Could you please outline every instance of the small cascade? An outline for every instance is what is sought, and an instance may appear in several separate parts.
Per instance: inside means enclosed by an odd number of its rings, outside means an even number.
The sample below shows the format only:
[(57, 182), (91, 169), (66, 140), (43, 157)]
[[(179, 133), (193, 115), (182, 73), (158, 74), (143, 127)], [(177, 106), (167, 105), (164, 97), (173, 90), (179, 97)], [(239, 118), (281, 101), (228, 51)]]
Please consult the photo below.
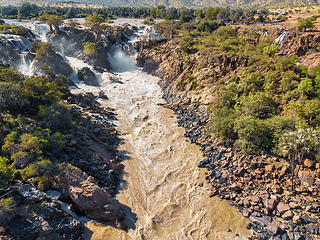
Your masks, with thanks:
[(30, 56), (29, 52), (22, 52), (20, 56), (21, 56), (21, 64), (19, 69), (21, 73), (22, 73), (26, 75), (31, 75), (30, 67), (33, 59)]
[(7, 34), (3, 35), (6, 36), (7, 40), (8, 41), (16, 48), (20, 50), (20, 52), (24, 52), (30, 46), (31, 42), (30, 40), (22, 36)]
[(283, 32), (275, 39), (275, 43), (276, 41), (278, 44), (282, 44), (281, 43), (284, 39), (287, 33), (288, 32)]

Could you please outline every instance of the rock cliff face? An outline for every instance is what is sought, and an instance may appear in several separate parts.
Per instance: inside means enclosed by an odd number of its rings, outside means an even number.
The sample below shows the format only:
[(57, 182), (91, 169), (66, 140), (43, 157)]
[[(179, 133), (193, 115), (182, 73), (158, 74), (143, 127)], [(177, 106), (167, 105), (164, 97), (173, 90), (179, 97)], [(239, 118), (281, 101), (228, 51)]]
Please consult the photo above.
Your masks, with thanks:
[(281, 49), (280, 50), (279, 54), (287, 56), (297, 55), (298, 56), (302, 56), (306, 54), (309, 50), (314, 49), (317, 47), (320, 42), (320, 34), (315, 32), (306, 32), (300, 35), (296, 35), (298, 34), (294, 32), (288, 32), (285, 36), (279, 47)]
[(310, 69), (314, 67), (320, 66), (320, 53), (314, 53), (309, 55), (303, 60), (302, 64), (308, 67), (308, 69)]
[(211, 83), (212, 83), (223, 77), (230, 76), (238, 71), (238, 69), (247, 65), (248, 59), (246, 56), (213, 55), (210, 51), (203, 53), (199, 53), (192, 55), (183, 55), (181, 51), (173, 40), (155, 48), (147, 48), (140, 50), (136, 59), (139, 67), (143, 67), (144, 71), (148, 72), (161, 78), (160, 85), (165, 90), (165, 97), (169, 104), (179, 103), (177, 102), (187, 103), (191, 102), (206, 105), (210, 104), (214, 95), (214, 90)]
[(48, 67), (53, 67), (54, 70), (53, 70), (55, 74), (61, 74), (67, 76), (69, 76), (73, 71), (73, 69), (68, 65), (63, 57), (58, 53), (54, 51), (49, 50), (45, 55), (38, 58), (35, 58), (32, 64), (33, 71), (38, 72), (40, 72), (41, 67), (45, 65), (50, 66)]

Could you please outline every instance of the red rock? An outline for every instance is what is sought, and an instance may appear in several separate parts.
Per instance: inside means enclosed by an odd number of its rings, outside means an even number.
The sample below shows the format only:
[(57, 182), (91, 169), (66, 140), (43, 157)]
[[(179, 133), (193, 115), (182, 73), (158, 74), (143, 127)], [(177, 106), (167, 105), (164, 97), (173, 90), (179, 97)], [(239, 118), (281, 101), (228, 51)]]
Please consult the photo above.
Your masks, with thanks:
[(282, 214), (290, 210), (290, 207), (287, 205), (281, 202), (280, 202), (277, 207), (277, 208), (280, 213), (281, 214)]
[(316, 169), (320, 169), (320, 163), (316, 163), (315, 166)]
[(312, 209), (312, 205), (311, 207), (310, 205), (306, 207), (305, 210), (306, 212), (310, 212)]
[(298, 176), (300, 177), (298, 178), (305, 177), (309, 177), (310, 176), (310, 172), (308, 171), (299, 171)]
[(261, 200), (258, 196), (255, 196), (251, 197), (251, 202), (258, 204)]
[(250, 212), (246, 209), (245, 209), (241, 211), (241, 215), (245, 217), (249, 217), (250, 216)]
[(280, 169), (282, 170), (280, 171), (282, 175), (284, 175), (289, 172), (289, 170), (288, 166), (284, 166)]
[(269, 199), (265, 201), (265, 207), (269, 210), (274, 210), (276, 208), (277, 204), (277, 202), (273, 199)]
[(276, 184), (271, 187), (272, 191), (276, 194), (278, 194), (282, 193), (283, 190), (282, 189), (278, 184)]
[(266, 172), (270, 172), (274, 171), (275, 167), (274, 165), (267, 165), (266, 167), (265, 165), (265, 170)]
[(292, 219), (293, 215), (292, 211), (288, 210), (290, 211), (286, 211), (282, 216), (283, 219), (287, 220)]
[(303, 163), (304, 167), (311, 168), (313, 168), (315, 164), (314, 163), (313, 161), (309, 159), (305, 159)]
[(289, 205), (291, 209), (295, 209), (300, 208), (300, 205), (294, 202), (290, 202)]
[(278, 203), (279, 201), (279, 197), (276, 195), (271, 195), (270, 198), (274, 200)]
[(308, 67), (308, 69), (312, 69), (310, 68), (320, 66), (320, 53), (314, 53), (309, 55), (304, 59), (304, 60), (302, 64)]
[(236, 192), (240, 190), (240, 188), (237, 183), (233, 183), (230, 187), (231, 190), (236, 191)]
[(99, 187), (95, 179), (83, 172), (79, 169), (70, 165), (65, 164), (61, 164), (63, 168), (63, 173), (55, 177), (54, 180), (58, 188), (63, 195), (70, 197), (80, 210), (88, 217), (96, 220), (103, 221), (110, 221), (115, 222), (120, 220), (121, 221), (124, 217), (124, 213), (120, 206), (119, 202), (115, 199), (113, 199), (109, 193), (104, 189)]
[(247, 200), (249, 199), (245, 199), (244, 198), (243, 203), (246, 207), (250, 207), (251, 205), (249, 201)]

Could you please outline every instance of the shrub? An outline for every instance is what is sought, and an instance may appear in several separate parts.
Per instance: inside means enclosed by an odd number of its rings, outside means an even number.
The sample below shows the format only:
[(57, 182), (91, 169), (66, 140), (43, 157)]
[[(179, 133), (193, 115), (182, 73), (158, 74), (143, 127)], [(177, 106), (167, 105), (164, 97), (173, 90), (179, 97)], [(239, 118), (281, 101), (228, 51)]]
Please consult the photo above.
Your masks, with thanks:
[(10, 179), (12, 175), (12, 170), (10, 166), (10, 163), (8, 159), (0, 156), (0, 185), (1, 185)]
[(0, 109), (3, 110), (18, 110), (22, 109), (29, 104), (29, 102), (21, 86), (20, 85), (6, 82), (0, 82)]
[(0, 199), (0, 212), (3, 212), (12, 210), (14, 207), (15, 206), (13, 197), (7, 197), (9, 198), (4, 198)]
[(22, 170), (21, 171), (22, 178), (26, 180), (32, 177), (41, 177), (46, 176), (48, 177), (56, 170), (54, 165), (52, 164), (50, 160), (46, 159), (43, 160), (28, 164), (27, 167)]
[(85, 42), (83, 43), (84, 49), (84, 53), (87, 55), (96, 55), (98, 52), (97, 48), (95, 43), (89, 42)]
[(61, 132), (69, 130), (73, 126), (71, 118), (71, 112), (70, 114), (71, 109), (70, 107), (62, 102), (58, 102), (51, 105), (42, 105), (39, 107), (39, 111), (38, 115), (42, 121), (43, 127), (45, 128), (49, 128), (51, 131), (56, 132), (58, 131)]

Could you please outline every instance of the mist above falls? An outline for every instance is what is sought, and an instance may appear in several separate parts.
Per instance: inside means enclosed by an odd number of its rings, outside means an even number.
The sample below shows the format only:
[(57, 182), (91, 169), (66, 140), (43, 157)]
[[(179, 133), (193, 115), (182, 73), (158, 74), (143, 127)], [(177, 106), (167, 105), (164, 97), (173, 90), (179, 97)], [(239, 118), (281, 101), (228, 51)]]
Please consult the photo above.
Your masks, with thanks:
[(108, 58), (112, 69), (114, 72), (125, 72), (134, 71), (138, 69), (135, 62), (134, 61), (126, 52), (121, 49), (116, 45), (113, 45), (108, 54)]

